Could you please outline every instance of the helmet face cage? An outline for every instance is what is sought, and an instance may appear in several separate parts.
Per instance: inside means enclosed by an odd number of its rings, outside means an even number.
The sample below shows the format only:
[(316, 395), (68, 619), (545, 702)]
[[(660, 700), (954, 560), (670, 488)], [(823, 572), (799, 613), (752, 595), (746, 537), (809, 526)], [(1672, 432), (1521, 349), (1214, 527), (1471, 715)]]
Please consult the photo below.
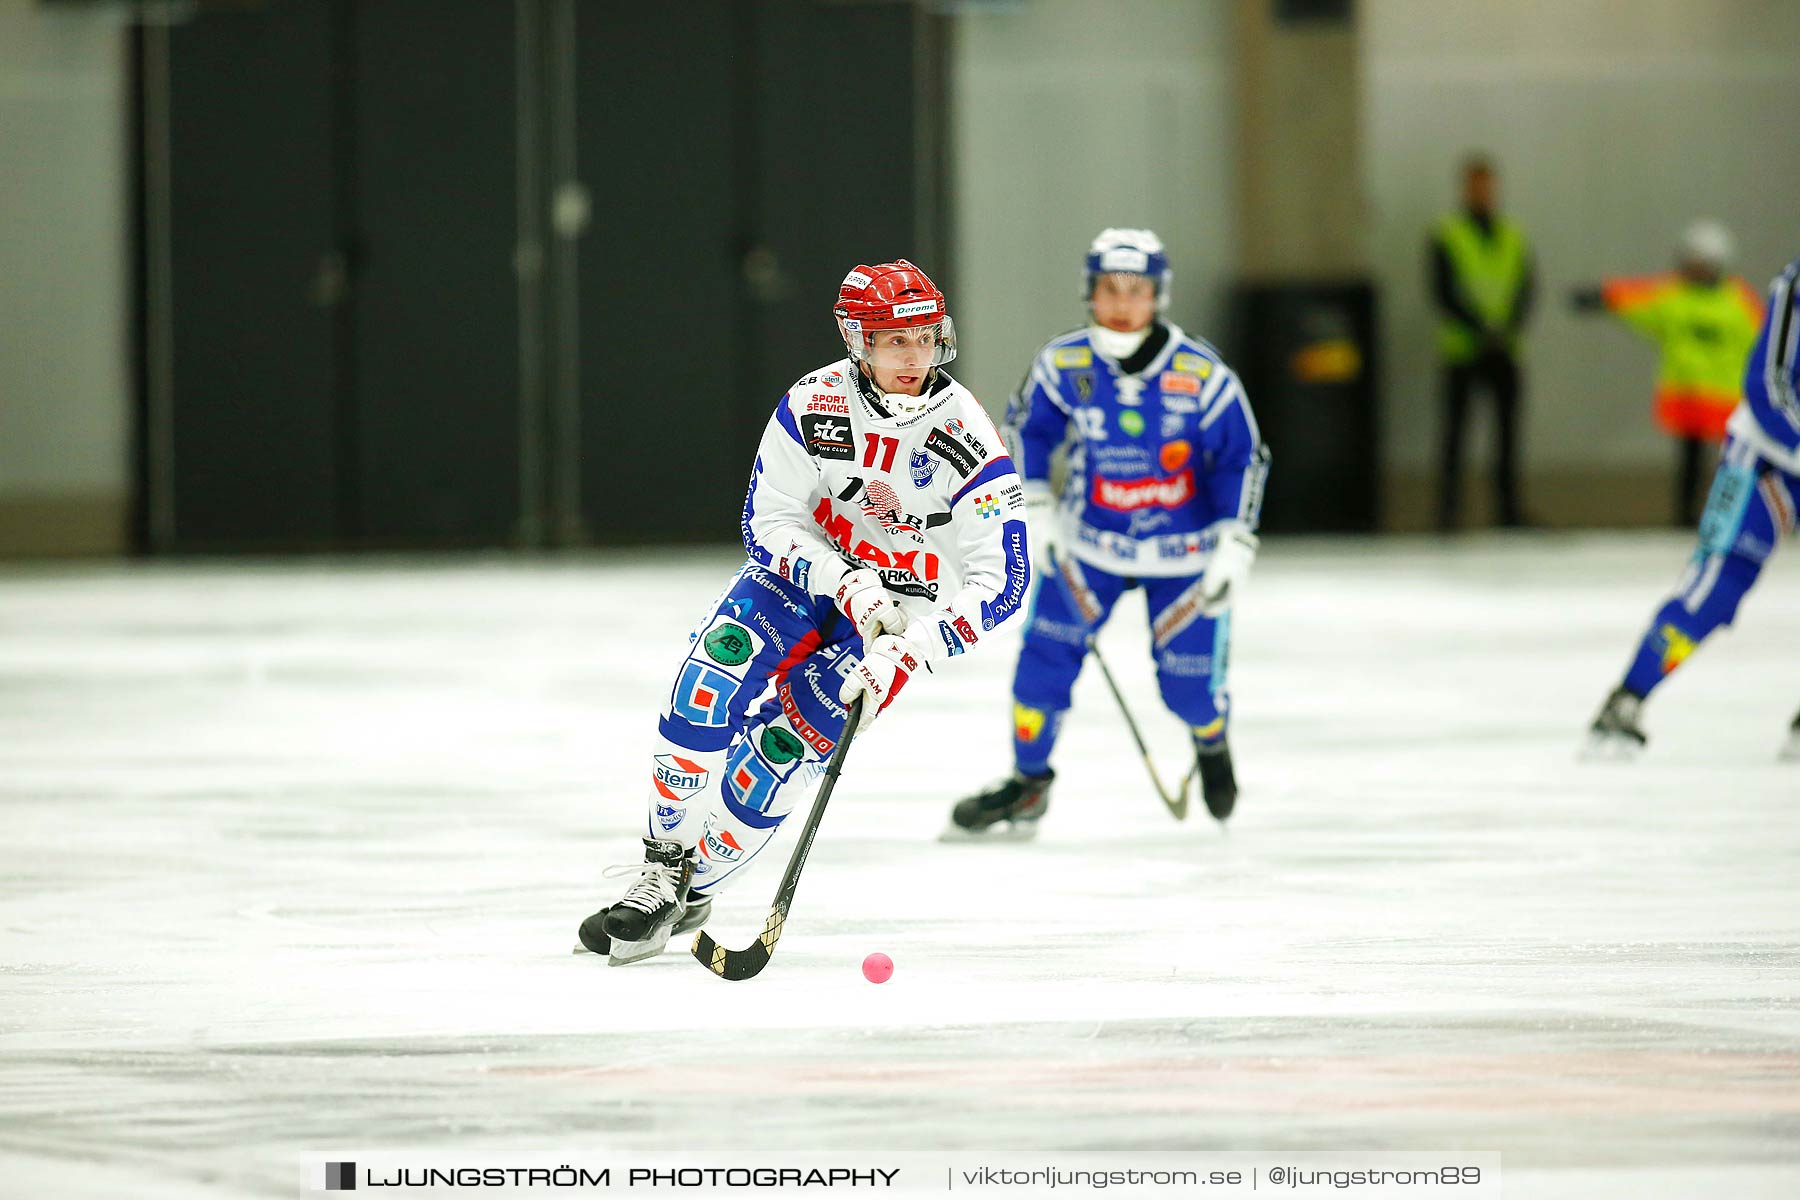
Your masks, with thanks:
[(942, 294), (924, 273), (905, 259), (873, 267), (858, 266), (843, 280), (834, 313), (842, 336), (853, 362), (871, 362), (878, 349), (878, 338), (883, 331), (903, 330), (930, 337), (931, 353), (927, 367), (938, 367), (952, 360), (956, 354), (955, 332)]
[(894, 329), (907, 329), (913, 331), (931, 330), (933, 335), (932, 354), (928, 367), (942, 366), (956, 357), (956, 342), (953, 321), (946, 315), (934, 322), (916, 325), (894, 324), (871, 327), (867, 322), (854, 318), (840, 317), (838, 323), (851, 358), (857, 362), (872, 362), (876, 340), (883, 331)]
[(1102, 275), (1113, 274), (1139, 275), (1151, 279), (1154, 285), (1158, 312), (1164, 310), (1168, 301), (1171, 272), (1167, 255), (1159, 238), (1148, 230), (1118, 230), (1108, 229), (1096, 238), (1086, 257), (1084, 301), (1091, 302), (1095, 286)]

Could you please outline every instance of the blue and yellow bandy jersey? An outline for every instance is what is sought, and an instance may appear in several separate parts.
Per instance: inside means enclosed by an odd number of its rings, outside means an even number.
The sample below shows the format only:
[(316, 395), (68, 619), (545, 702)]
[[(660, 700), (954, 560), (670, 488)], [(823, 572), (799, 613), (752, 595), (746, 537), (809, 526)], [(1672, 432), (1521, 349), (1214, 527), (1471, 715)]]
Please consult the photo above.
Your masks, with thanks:
[(1093, 348), (1085, 328), (1054, 339), (1041, 349), (1008, 412), (1005, 432), (1012, 455), (1029, 491), (1048, 487), (1052, 455), (1068, 442), (1068, 472), (1060, 500), (1058, 544), (1086, 564), (1122, 575), (1159, 577), (1199, 573), (1204, 569), (1222, 523), (1237, 522), (1256, 528), (1269, 459), (1239, 380), (1210, 345), (1159, 321), (1139, 351), (1121, 364)]

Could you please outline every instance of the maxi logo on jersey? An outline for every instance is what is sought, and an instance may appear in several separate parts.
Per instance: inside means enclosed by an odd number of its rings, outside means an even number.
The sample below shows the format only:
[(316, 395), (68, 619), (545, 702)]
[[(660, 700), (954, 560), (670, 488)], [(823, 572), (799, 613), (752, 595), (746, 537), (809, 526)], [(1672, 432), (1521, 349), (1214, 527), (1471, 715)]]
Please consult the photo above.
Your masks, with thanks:
[(853, 540), (853, 527), (850, 519), (838, 513), (831, 499), (821, 499), (812, 514), (814, 520), (825, 534), (852, 558), (877, 568), (886, 587), (900, 594), (936, 600), (940, 567), (939, 557), (930, 551), (920, 550), (887, 552), (863, 540)]
[(1161, 479), (1117, 480), (1095, 475), (1091, 496), (1092, 502), (1103, 508), (1120, 512), (1155, 506), (1174, 509), (1188, 503), (1195, 494), (1193, 470), (1184, 470), (1180, 474)]

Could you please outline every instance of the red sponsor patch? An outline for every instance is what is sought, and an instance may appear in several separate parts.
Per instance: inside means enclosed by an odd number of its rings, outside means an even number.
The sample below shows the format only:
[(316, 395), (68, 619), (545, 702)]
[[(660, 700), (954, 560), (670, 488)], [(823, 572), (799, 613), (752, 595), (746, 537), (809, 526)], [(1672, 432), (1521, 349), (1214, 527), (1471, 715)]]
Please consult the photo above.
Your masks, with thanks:
[(1177, 508), (1191, 500), (1195, 494), (1193, 472), (1185, 469), (1180, 474), (1161, 479), (1113, 480), (1098, 476), (1094, 478), (1091, 498), (1095, 504), (1107, 509), (1124, 512), (1150, 507)]
[(859, 560), (878, 567), (903, 569), (916, 578), (926, 582), (936, 581), (940, 572), (940, 561), (933, 552), (918, 550), (895, 550), (890, 554), (864, 540), (851, 541), (854, 528), (850, 520), (838, 511), (830, 498), (822, 498), (812, 513), (813, 519), (825, 535)]
[(1160, 453), (1160, 462), (1165, 471), (1174, 472), (1186, 465), (1191, 455), (1191, 445), (1185, 439), (1164, 443)]
[(1202, 387), (1197, 376), (1183, 372), (1167, 371), (1160, 376), (1160, 390), (1165, 393), (1182, 393), (1198, 396)]
[(783, 711), (796, 734), (822, 755), (830, 755), (836, 743), (809, 724), (800, 713), (792, 697), (791, 686), (784, 682), (780, 685), (778, 691)]

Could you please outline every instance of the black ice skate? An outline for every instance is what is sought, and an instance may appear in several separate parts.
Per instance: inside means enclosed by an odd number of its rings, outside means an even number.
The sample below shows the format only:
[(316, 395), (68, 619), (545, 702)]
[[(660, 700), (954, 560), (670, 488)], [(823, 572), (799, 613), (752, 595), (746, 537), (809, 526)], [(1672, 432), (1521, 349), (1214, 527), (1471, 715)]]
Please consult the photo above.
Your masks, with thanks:
[(959, 801), (953, 808), (950, 826), (941, 837), (942, 842), (979, 839), (1004, 840), (1026, 840), (1035, 836), (1038, 823), (1047, 811), (1049, 791), (1055, 775), (1052, 769), (1042, 776), (1026, 776), (1017, 773), (991, 789)]
[(636, 871), (639, 875), (622, 899), (585, 919), (577, 933), (584, 948), (598, 954), (608, 954), (611, 966), (623, 965), (662, 953), (672, 935), (702, 926), (710, 914), (711, 900), (688, 889), (693, 873), (692, 856), (675, 841), (645, 839), (645, 863), (607, 869), (606, 875)]
[(1643, 699), (1621, 686), (1610, 694), (1591, 726), (1583, 757), (1590, 760), (1612, 759), (1627, 760), (1635, 757), (1647, 746), (1647, 738), (1638, 724)]
[(1797, 714), (1790, 728), (1787, 741), (1778, 757), (1783, 761), (1800, 762), (1800, 714)]
[(1195, 741), (1196, 765), (1203, 799), (1211, 816), (1222, 822), (1233, 813), (1238, 793), (1230, 750), (1224, 739), (1211, 743)]

